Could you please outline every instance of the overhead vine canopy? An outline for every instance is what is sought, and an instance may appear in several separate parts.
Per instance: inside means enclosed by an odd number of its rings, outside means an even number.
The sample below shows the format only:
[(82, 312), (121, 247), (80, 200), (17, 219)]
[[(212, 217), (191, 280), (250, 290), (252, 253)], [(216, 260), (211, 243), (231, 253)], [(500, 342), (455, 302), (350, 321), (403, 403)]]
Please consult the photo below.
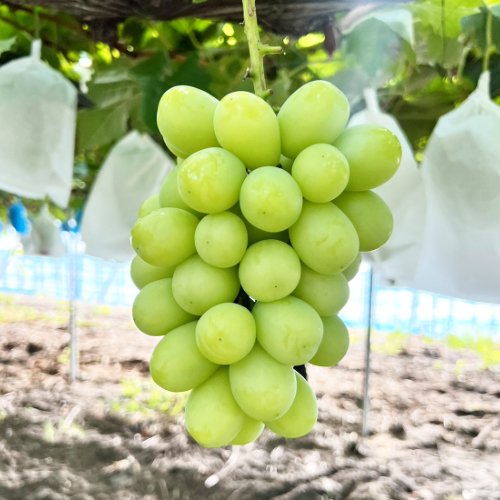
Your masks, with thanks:
[[(87, 23), (105, 24), (111, 27), (131, 17), (168, 21), (180, 18), (193, 17), (234, 22), (242, 21), (242, 0), (149, 0), (145, 1), (129, 0), (114, 0), (110, 1), (88, 0), (42, 0), (36, 4), (56, 11), (67, 13)], [(263, 0), (258, 2), (258, 15), (261, 26), (267, 30), (280, 34), (302, 35), (315, 31), (320, 31), (340, 13), (345, 13), (361, 5), (383, 3), (400, 3), (405, 0), (300, 0)], [(22, 6), (32, 6), (33, 2), (29, 0), (11, 0), (8, 4)]]
[[(23, 0), (9, 0), (0, 4), (0, 65), (29, 53), (31, 40), (36, 37), (42, 39), (42, 58), (81, 88), (75, 158), (73, 206), (81, 205), (109, 149), (132, 128), (147, 133), (162, 143), (156, 124), (156, 110), (161, 94), (175, 84), (189, 84), (205, 90), (219, 98), (229, 92), (253, 87), (247, 76), (248, 51), (241, 23), (241, 0), (110, 0), (42, 0), (38, 2)], [(268, 84), (272, 92), (268, 102), (278, 108), (299, 85), (312, 79), (322, 78), (337, 84), (349, 97), (354, 111), (363, 106), (362, 89), (368, 86), (377, 89), (381, 106), (398, 119), (412, 142), (418, 158), (439, 118), (463, 101), (475, 87), (479, 75), (487, 66), (491, 73), (491, 95), (500, 100), (500, 4), (500, 0), (419, 0), (377, 3), (369, 8), (360, 0), (256, 0), (264, 43), (283, 46), (284, 54), (266, 57), (265, 68)]]

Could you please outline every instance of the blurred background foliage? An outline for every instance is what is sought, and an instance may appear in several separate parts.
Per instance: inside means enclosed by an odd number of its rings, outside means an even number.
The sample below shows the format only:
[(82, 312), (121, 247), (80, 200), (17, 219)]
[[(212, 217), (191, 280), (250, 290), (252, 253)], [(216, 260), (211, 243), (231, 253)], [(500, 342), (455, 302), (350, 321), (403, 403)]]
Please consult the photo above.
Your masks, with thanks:
[[(68, 15), (37, 7), (15, 7), (4, 3), (0, 8), (0, 66), (12, 60), (29, 54), (32, 39), (39, 36), (43, 43), (42, 58), (80, 88), (73, 192), (70, 208), (76, 209), (82, 206), (98, 170), (110, 148), (131, 129), (146, 132), (162, 144), (156, 125), (156, 108), (160, 97), (169, 87), (179, 84), (194, 85), (220, 98), (228, 92), (253, 89), (247, 76), (248, 54), (242, 24), (196, 19), (180, 19), (168, 22), (131, 18), (118, 25), (114, 33), (98, 33), (88, 25)], [(500, 0), (485, 3), (478, 0), (417, 0), (403, 4), (380, 7), (365, 16), (355, 11), (339, 16), (334, 26), (321, 33), (311, 33), (298, 38), (262, 33), (264, 42), (284, 47), (284, 54), (265, 58), (268, 86), (273, 90), (269, 101), (277, 109), (291, 92), (308, 80), (323, 78), (337, 84), (350, 98), (353, 110), (363, 108), (362, 89), (367, 86), (377, 87), (381, 106), (399, 120), (420, 158), (429, 136), (439, 117), (461, 103), (475, 87), (480, 73), (487, 65), (491, 72), (491, 95), (500, 104)], [(28, 209), (36, 209), (41, 202), (25, 200)]]

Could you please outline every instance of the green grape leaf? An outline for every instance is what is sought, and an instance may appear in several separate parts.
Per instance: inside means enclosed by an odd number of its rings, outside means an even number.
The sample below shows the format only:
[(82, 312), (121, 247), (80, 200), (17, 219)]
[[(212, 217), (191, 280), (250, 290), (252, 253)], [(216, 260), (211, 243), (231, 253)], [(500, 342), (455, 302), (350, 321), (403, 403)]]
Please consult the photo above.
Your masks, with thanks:
[(93, 83), (89, 84), (88, 97), (97, 107), (102, 108), (115, 105), (133, 98), (135, 96), (140, 92), (136, 83), (130, 80), (124, 80), (108, 83)]
[(343, 46), (343, 53), (348, 61), (350, 59), (356, 64), (360, 66), (369, 77), (383, 80), (393, 74), (394, 70), (394, 66), (397, 62), (402, 49), (403, 41), (399, 35), (391, 29), (387, 29), (387, 24), (377, 19), (370, 18), (357, 25), (345, 38)]
[(7, 39), (1, 40), (0, 41), (0, 55), (4, 52), (5, 52), (11, 49), (11, 48), (14, 44), (16, 42), (17, 38), (16, 36)]
[(163, 52), (158, 53), (134, 66), (130, 73), (131, 77), (136, 81), (141, 91), (141, 97), (140, 109), (142, 120), (149, 131), (153, 133), (158, 133), (156, 119), (158, 103), (162, 95), (169, 87), (168, 80), (172, 73), (172, 69), (170, 61), (167, 54)]
[(444, 2), (441, 0), (424, 0), (424, 1), (412, 3), (410, 7), (414, 15), (415, 24), (417, 29), (420, 25), (430, 28), (430, 30), (442, 37), (452, 39), (458, 37), (461, 32), (461, 27), (460, 22), (463, 17), (474, 13), (481, 4), (481, 0), (447, 0)]
[(78, 150), (81, 152), (98, 149), (122, 137), (127, 131), (127, 123), (129, 118), (131, 103), (130, 101), (123, 101), (123, 102), (103, 108), (92, 109), (79, 111), (77, 122), (77, 140)]
[[(487, 15), (486, 11), (483, 7), (480, 12), (463, 18), (461, 22), (463, 32), (470, 38), (472, 42), (484, 52), (486, 47), (486, 23)], [(498, 5), (490, 8), (492, 16), (492, 44), (500, 51), (500, 5)]]

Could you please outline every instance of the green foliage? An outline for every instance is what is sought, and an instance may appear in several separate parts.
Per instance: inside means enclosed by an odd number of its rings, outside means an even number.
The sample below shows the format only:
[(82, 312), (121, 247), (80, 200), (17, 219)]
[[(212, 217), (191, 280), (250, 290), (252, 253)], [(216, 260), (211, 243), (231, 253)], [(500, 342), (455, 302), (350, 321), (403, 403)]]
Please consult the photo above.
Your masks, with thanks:
[(43, 425), (43, 439), (50, 443), (55, 443), (66, 438), (75, 438), (82, 439), (85, 435), (85, 431), (83, 427), (73, 422), (66, 422), (66, 420), (61, 420), (54, 423), (48, 420), (46, 420)]
[[(384, 355), (394, 356), (402, 352), (406, 346), (409, 340), (410, 335), (402, 332), (391, 332), (383, 335), (383, 341), (378, 342), (374, 342), (372, 348), (373, 352), (380, 354), (386, 354)], [(379, 340), (382, 340), (382, 335), (381, 335)]]
[(458, 350), (467, 350), (472, 351), (478, 355), (481, 359), (483, 364), (483, 368), (490, 369), (500, 365), (500, 346), (490, 337), (475, 336), (471, 334), (467, 336), (459, 337), (455, 335), (449, 335), (446, 340), (446, 343), (450, 348)]
[[(484, 6), (479, 12), (462, 18), (461, 23), (463, 33), (468, 37), (470, 43), (477, 48), (484, 54), (486, 48), (487, 15), (487, 10)], [(491, 15), (492, 27), (491, 25), (492, 42), (497, 51), (500, 49), (500, 5), (489, 8)]]
[[(243, 25), (197, 19), (180, 19), (170, 22), (159, 22), (131, 17), (119, 25), (115, 33), (107, 33), (104, 41), (92, 27), (69, 16), (38, 8), (38, 23), (31, 7), (22, 7), (17, 10), (0, 5), (0, 65), (29, 53), (32, 38), (39, 35), (43, 43), (42, 58), (78, 85), (81, 70), (77, 64), (83, 55), (92, 62), (92, 78), (88, 85), (88, 94), (81, 99), (78, 121), (74, 184), (71, 206), (74, 210), (82, 205), (110, 148), (132, 128), (149, 134), (160, 144), (164, 144), (156, 127), (156, 108), (161, 95), (170, 87), (180, 84), (194, 85), (219, 97), (236, 90), (252, 90), (251, 80), (246, 75), (249, 61)], [(498, 1), (464, 0), (416, 0), (397, 7), (381, 7), (373, 16), (360, 20), (346, 33), (332, 57), (324, 48), (325, 34), (312, 33), (297, 39), (262, 33), (262, 43), (283, 46), (284, 54), (265, 57), (265, 67), (268, 85), (272, 91), (269, 102), (276, 110), (302, 83), (318, 78), (330, 80), (337, 85), (351, 98), (354, 112), (361, 107), (361, 91), (368, 85), (378, 87), (382, 107), (394, 115), (401, 123), (415, 149), (418, 160), (439, 117), (461, 103), (474, 88), (481, 71), (486, 48), (486, 8), (490, 9), (492, 17), (492, 40), (490, 64), (492, 96), (500, 100), (500, 5)], [(0, 201), (7, 202), (6, 196), (0, 194)], [(409, 21), (408, 11), (414, 18)]]
[(111, 402), (111, 410), (117, 413), (134, 414), (138, 414), (145, 417), (153, 417), (158, 413), (165, 414), (174, 417), (183, 411), (187, 398), (187, 393), (171, 393), (162, 389), (155, 385), (150, 380), (145, 381), (134, 379), (125, 379), (121, 381), (122, 393), (119, 399)]
[[(439, 340), (439, 343), (443, 343), (450, 349), (461, 351), (467, 351), (475, 353), (481, 360), (483, 369), (493, 369), (500, 365), (500, 345), (492, 337), (480, 336), (472, 334), (460, 336), (451, 334), (446, 336), (443, 340)], [(392, 332), (392, 333), (377, 335), (372, 347), (373, 352), (393, 356), (401, 353), (408, 343), (412, 335), (402, 332)], [(460, 358), (455, 365), (454, 372), (458, 376), (463, 372), (466, 367), (467, 362), (464, 358)], [(427, 344), (434, 344), (437, 340), (430, 337), (425, 336), (421, 339)], [(441, 369), (443, 365), (440, 360), (435, 367)]]

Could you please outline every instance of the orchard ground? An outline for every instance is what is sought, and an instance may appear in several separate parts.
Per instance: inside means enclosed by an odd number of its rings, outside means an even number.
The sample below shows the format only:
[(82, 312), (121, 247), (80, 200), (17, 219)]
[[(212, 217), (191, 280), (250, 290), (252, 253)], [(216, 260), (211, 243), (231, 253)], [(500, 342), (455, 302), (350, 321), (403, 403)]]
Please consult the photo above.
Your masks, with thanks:
[(497, 364), (485, 369), (482, 360), (472, 351), (449, 349), (442, 344), (424, 342), (422, 338), (375, 334), (371, 384), (372, 408), (370, 415), (371, 436), (360, 437), (363, 364), (362, 332), (351, 332), (354, 342), (346, 358), (335, 368), (309, 368), (309, 377), (319, 399), (319, 421), (311, 435), (297, 440), (284, 440), (267, 431), (254, 443), (244, 447), (206, 450), (195, 444), (182, 429), (182, 397), (168, 394), (155, 387), (148, 376), (148, 359), (157, 339), (140, 334), (132, 324), (129, 310), (99, 306), (79, 306), (77, 321), (81, 348), (81, 381), (68, 384), (68, 303), (3, 294), (0, 298), (0, 499), (9, 499), (231, 499), (238, 500), (395, 499), (500, 500), (500, 372)]

